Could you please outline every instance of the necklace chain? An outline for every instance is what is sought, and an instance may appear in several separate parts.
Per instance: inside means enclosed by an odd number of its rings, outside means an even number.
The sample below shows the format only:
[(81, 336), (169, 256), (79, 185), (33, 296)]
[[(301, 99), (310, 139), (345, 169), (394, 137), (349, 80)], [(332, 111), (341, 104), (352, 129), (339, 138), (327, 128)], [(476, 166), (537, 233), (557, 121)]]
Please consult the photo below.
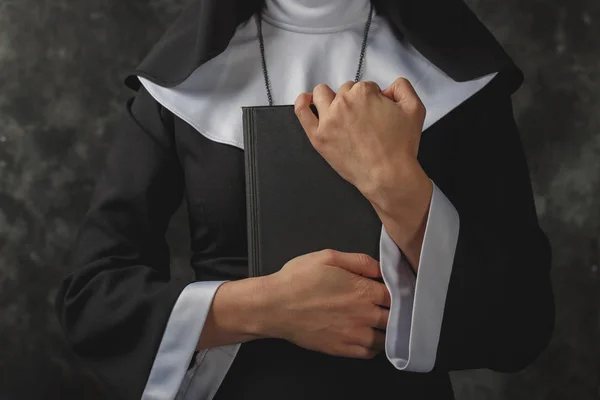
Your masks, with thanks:
[[(260, 13), (256, 15), (261, 56), (263, 73), (267, 95), (270, 107), (273, 105), (272, 97), (270, 87), (270, 81), (268, 75), (265, 57), (264, 44), (262, 29), (261, 18)], [(369, 15), (365, 25), (363, 38), (357, 71), (354, 82), (357, 83), (360, 79), (362, 71), (362, 66), (366, 50), (367, 40), (372, 17), (373, 6), (371, 2)]]

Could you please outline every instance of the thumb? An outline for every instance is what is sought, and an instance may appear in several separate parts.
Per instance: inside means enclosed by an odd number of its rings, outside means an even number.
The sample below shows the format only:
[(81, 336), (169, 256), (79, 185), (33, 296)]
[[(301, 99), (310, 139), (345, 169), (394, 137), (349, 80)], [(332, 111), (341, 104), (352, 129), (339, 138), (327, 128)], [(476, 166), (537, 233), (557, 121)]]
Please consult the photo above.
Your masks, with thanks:
[(373, 278), (377, 278), (381, 277), (381, 271), (379, 262), (367, 254), (363, 253), (350, 253), (329, 249), (327, 249), (320, 252), (321, 254), (323, 264), (340, 267), (350, 272), (367, 277)]

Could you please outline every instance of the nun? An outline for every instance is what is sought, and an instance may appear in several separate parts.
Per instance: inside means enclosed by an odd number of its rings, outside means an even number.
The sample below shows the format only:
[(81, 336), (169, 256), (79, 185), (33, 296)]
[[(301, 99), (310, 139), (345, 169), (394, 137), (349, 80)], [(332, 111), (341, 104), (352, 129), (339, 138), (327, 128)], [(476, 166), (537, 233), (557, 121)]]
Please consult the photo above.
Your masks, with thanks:
[[(448, 371), (485, 368), (500, 372), (517, 372), (534, 362), (550, 341), (554, 324), (554, 303), (550, 280), (551, 248), (537, 218), (528, 168), (510, 98), (523, 82), (523, 73), (462, 0), (194, 0), (124, 83), (134, 92), (126, 108), (70, 257), (71, 272), (63, 279), (56, 296), (56, 312), (70, 347), (106, 385), (112, 399), (187, 400), (454, 399)], [(325, 249), (289, 260), (278, 273), (248, 278), (242, 106), (293, 104), (297, 117), (316, 150), (370, 201), (382, 221), (379, 261), (362, 254)], [(171, 277), (169, 248), (164, 237), (171, 217), (184, 201), (188, 211), (194, 279), (182, 280)], [(319, 118), (309, 110), (312, 103), (318, 110)]]

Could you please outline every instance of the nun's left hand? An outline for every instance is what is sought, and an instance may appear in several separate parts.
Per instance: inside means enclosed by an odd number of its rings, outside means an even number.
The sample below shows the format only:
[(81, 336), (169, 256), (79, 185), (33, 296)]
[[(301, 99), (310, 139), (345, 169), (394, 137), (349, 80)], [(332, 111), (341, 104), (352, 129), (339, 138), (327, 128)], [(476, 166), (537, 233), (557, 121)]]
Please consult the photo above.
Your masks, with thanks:
[[(417, 160), (420, 139), (426, 112), (424, 106), (409, 81), (400, 77), (383, 91), (372, 81), (346, 82), (339, 89), (337, 94), (325, 84), (317, 85), (312, 93), (301, 93), (295, 103), (295, 112), (313, 146), (340, 176), (352, 184), (372, 203), (392, 237), (401, 248), (409, 246), (409, 242), (420, 244), (418, 231), (422, 231), (433, 188), (432, 184)], [(319, 115), (318, 119), (309, 108), (311, 102), (315, 104)]]

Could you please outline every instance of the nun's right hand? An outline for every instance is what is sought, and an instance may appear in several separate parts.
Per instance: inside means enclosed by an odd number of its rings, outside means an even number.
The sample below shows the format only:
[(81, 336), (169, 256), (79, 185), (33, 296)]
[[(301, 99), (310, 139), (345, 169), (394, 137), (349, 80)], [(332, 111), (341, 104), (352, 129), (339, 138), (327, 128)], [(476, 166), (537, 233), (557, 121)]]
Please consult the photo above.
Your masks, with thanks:
[(372, 358), (384, 349), (386, 328), (391, 300), (389, 292), (385, 284), (371, 278), (382, 278), (379, 263), (368, 255), (360, 253), (348, 253), (327, 249), (296, 257), (286, 263), (282, 269), (270, 276), (274, 299), (269, 319), (270, 336), (285, 339), (302, 347), (332, 355), (359, 358)]

